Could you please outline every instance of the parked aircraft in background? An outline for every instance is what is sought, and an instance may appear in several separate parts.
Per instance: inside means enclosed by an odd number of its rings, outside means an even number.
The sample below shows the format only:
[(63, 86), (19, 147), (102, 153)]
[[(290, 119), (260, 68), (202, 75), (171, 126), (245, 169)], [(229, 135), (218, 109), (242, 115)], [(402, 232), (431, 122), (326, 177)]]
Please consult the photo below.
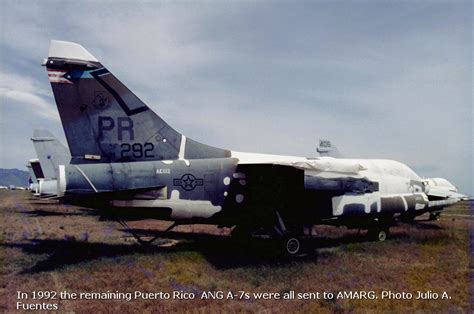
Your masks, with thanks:
[(332, 145), (331, 141), (322, 139), (320, 139), (319, 144), (319, 145), (316, 150), (318, 150), (317, 151), (321, 157), (328, 157), (341, 158), (342, 156), (337, 147), (333, 145)]
[(59, 165), (69, 164), (71, 157), (67, 148), (62, 144), (47, 130), (35, 130), (32, 139), (34, 146), (43, 174), (43, 179), (38, 181), (38, 193), (40, 197), (48, 197), (57, 196), (57, 178), (59, 169)]
[(26, 166), (30, 175), (29, 180), (29, 190), (33, 193), (37, 193), (38, 185), (38, 181), (36, 177), (30, 162), (29, 160)]
[(39, 159), (32, 159), (28, 161), (27, 167), (30, 172), (30, 176), (32, 180), (32, 184), (30, 186), (31, 191), (37, 196), (39, 196), (39, 182), (43, 180), (44, 180), (44, 176)]
[(443, 178), (431, 178), (423, 181), (425, 185), (425, 191), (430, 201), (429, 206), (430, 210), (430, 220), (437, 220), (439, 217), (443, 209), (448, 205), (452, 205), (461, 200), (468, 200), (469, 197), (458, 192), (458, 190), (452, 183), (447, 180)]
[(446, 193), (442, 198), (439, 192), (452, 188), (432, 184), (438, 181), (424, 180), (406, 165), (392, 160), (368, 159), (338, 159), (331, 157), (310, 158), (237, 152), (205, 145), (189, 138), (175, 130), (147, 106), (83, 47), (75, 43), (52, 40), (48, 57), (44, 62), (52, 88), (71, 154), (71, 162), (58, 165), (57, 194), (65, 202), (107, 211), (121, 218), (152, 218), (170, 220), (177, 224), (206, 223), (226, 227), (236, 226), (235, 234), (265, 234), (282, 240), (282, 246), (289, 255), (297, 254), (301, 247), (300, 238), (306, 234), (309, 226), (316, 224), (329, 224), (366, 229), (377, 239), (384, 240), (394, 219), (400, 217), (414, 217), (426, 212), (436, 211), (460, 200), (459, 195)]

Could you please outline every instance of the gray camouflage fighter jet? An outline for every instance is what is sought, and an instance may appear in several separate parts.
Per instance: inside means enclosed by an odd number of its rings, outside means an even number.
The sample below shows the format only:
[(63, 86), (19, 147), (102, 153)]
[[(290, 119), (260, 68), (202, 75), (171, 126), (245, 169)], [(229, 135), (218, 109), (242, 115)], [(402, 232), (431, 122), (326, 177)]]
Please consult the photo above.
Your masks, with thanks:
[(44, 176), (42, 168), (39, 159), (32, 159), (28, 161), (27, 165), (26, 165), (30, 173), (31, 184), (30, 185), (30, 190), (35, 196), (39, 196), (39, 182), (43, 180), (44, 180)]
[(36, 153), (43, 172), (43, 177), (38, 183), (36, 195), (42, 197), (52, 197), (57, 196), (57, 177), (59, 169), (59, 165), (69, 164), (71, 157), (67, 148), (61, 143), (47, 130), (35, 130), (32, 139)]
[(31, 161), (28, 161), (28, 162), (26, 165), (27, 168), (30, 176), (29, 177), (29, 189), (31, 192), (36, 194), (38, 191), (37, 192), (38, 186), (38, 179), (37, 179), (34, 171), (33, 170), (31, 163)]
[(450, 193), (431, 201), (429, 180), (424, 180), (404, 164), (390, 160), (362, 159), (338, 159), (330, 157), (307, 158), (301, 157), (245, 153), (209, 146), (195, 141), (176, 131), (146, 105), (83, 47), (75, 43), (52, 40), (48, 58), (44, 60), (71, 154), (71, 162), (58, 166), (57, 194), (66, 202), (103, 210), (121, 217), (127, 216), (168, 220), (179, 224), (206, 223), (226, 227), (237, 226), (236, 233), (263, 233), (282, 240), (282, 247), (290, 255), (297, 254), (301, 248), (300, 239), (312, 224), (329, 224), (368, 229), (377, 239), (384, 240), (393, 219), (400, 216), (414, 216), (455, 203), (460, 198)]
[(320, 139), (319, 144), (319, 145), (316, 150), (319, 154), (319, 156), (323, 157), (327, 157), (342, 158), (342, 156), (337, 147), (333, 145), (332, 144), (330, 140)]

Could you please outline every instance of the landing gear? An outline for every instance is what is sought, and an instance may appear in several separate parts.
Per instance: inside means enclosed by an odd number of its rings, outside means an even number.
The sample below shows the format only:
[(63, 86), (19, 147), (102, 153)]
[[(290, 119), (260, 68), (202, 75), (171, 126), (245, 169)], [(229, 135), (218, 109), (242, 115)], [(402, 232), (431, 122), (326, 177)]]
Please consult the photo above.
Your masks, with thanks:
[(231, 239), (235, 242), (239, 244), (248, 244), (252, 238), (252, 229), (246, 226), (242, 225), (237, 225), (239, 226), (235, 226), (231, 233)]
[[(241, 223), (234, 228), (231, 235), (232, 241), (239, 246), (251, 248), (258, 248), (271, 247), (274, 253), (281, 254), (292, 257), (301, 254), (303, 246), (301, 239), (304, 232), (298, 232), (299, 230), (296, 226), (287, 224), (278, 211), (275, 211), (275, 219), (273, 222), (258, 226)], [(260, 246), (264, 243), (264, 247)]]
[(389, 228), (387, 227), (382, 227), (384, 228), (379, 228), (369, 229), (368, 235), (371, 240), (375, 241), (382, 242), (386, 240), (388, 235), (389, 235)]
[(283, 241), (282, 242), (284, 246), (284, 252), (289, 256), (294, 256), (301, 252), (301, 243), (299, 238), (295, 236), (288, 235), (283, 237)]
[(430, 221), (435, 221), (439, 220), (440, 216), (440, 213), (430, 213), (429, 218)]
[(276, 223), (273, 227), (273, 229), (276, 233), (277, 240), (281, 243), (283, 250), (282, 250), (284, 254), (291, 257), (297, 255), (301, 252), (302, 244), (300, 239), (297, 235), (296, 229), (294, 226), (291, 228), (286, 224), (283, 218), (280, 214), (278, 210), (275, 211), (276, 217)]
[[(123, 226), (126, 232), (127, 232), (133, 236), (139, 244), (144, 245), (142, 246), (150, 245), (156, 240), (160, 237), (156, 236), (150, 239), (146, 240), (141, 237), (131, 229), (125, 221), (117, 218), (117, 222)], [(166, 229), (166, 230), (162, 232), (165, 233), (169, 231), (174, 228), (177, 224), (175, 221), (171, 226)]]

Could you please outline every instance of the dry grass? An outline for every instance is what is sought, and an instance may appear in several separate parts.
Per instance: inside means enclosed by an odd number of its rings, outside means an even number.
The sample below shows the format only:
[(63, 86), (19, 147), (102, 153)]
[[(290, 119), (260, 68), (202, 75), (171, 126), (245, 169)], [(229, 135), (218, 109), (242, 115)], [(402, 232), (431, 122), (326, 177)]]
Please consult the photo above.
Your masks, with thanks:
[[(414, 292), (418, 290), (439, 292), (446, 291), (453, 298), (449, 300), (271, 300), (266, 301), (246, 300), (178, 300), (108, 301), (62, 300), (59, 309), (66, 311), (121, 311), (125, 312), (180, 311), (206, 312), (210, 311), (283, 312), (386, 311), (467, 312), (472, 301), (470, 293), (470, 231), (472, 227), (472, 213), (468, 203), (462, 203), (448, 210), (439, 222), (423, 221), (413, 225), (403, 224), (392, 228), (392, 238), (384, 243), (366, 242), (364, 236), (346, 228), (317, 227), (318, 238), (307, 243), (310, 252), (305, 256), (294, 259), (281, 258), (272, 251), (268, 242), (257, 242), (252, 249), (237, 248), (229, 239), (229, 230), (202, 225), (177, 227), (169, 238), (149, 247), (140, 246), (123, 231), (118, 223), (110, 221), (99, 221), (94, 212), (75, 207), (57, 205), (51, 201), (36, 200), (26, 191), (0, 191), (2, 228), (0, 233), (1, 251), (0, 311), (14, 311), (17, 291), (52, 290), (77, 292), (90, 291), (140, 291), (151, 292), (181, 290), (199, 295), (201, 291), (212, 290), (260, 292), (286, 292), (292, 290), (296, 292), (382, 290)], [(132, 228), (147, 230), (162, 230), (169, 226), (168, 222), (145, 221), (131, 223)]]

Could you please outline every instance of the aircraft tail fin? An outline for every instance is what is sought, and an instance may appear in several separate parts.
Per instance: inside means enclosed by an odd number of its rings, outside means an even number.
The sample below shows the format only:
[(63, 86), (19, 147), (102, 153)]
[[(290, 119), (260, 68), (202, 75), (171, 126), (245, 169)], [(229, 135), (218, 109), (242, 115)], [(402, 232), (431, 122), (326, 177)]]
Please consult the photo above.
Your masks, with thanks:
[(41, 165), (41, 168), (46, 179), (57, 179), (59, 165), (64, 165), (70, 163), (70, 154), (67, 148), (55, 137), (47, 130), (35, 130), (31, 139), (33, 142), (37, 156)]
[(50, 46), (49, 55), (44, 64), (47, 68), (49, 78), (72, 157), (71, 163), (110, 162), (157, 160), (189, 159), (206, 158), (218, 158), (231, 156), (229, 151), (202, 144), (185, 137), (170, 126), (146, 105), (96, 59), (93, 55), (80, 45), (75, 43), (52, 40)]
[(39, 159), (31, 159), (30, 161), (29, 159), (29, 164), (30, 164), (34, 173), (36, 180), (43, 179), (44, 179), (44, 176), (41, 164), (40, 163)]
[(31, 181), (31, 183), (37, 182), (37, 180), (35, 174), (31, 165), (29, 161), (28, 162), (26, 165), (27, 168), (30, 175), (29, 177)]
[(319, 145), (316, 150), (321, 155), (319, 156), (328, 157), (341, 158), (342, 156), (337, 147), (332, 145), (331, 141), (329, 140), (320, 139), (319, 141)]

